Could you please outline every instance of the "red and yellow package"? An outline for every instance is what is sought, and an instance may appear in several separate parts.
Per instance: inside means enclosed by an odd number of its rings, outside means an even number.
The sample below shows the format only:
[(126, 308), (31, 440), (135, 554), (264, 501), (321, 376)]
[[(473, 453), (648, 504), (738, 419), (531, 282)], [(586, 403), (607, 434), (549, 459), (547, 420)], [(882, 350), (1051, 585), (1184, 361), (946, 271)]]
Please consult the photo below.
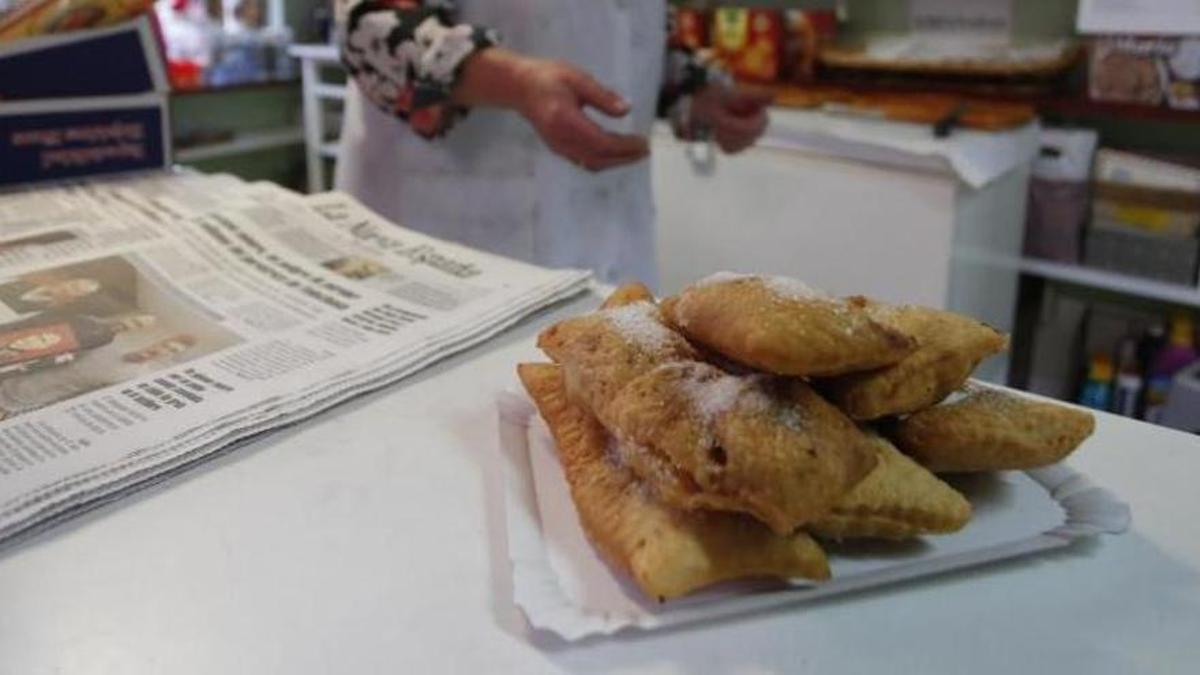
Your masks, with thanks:
[(739, 79), (762, 82), (774, 82), (780, 78), (784, 53), (784, 22), (780, 11), (739, 8), (720, 8), (714, 13), (712, 44), (721, 60)]
[(785, 10), (785, 54), (783, 68), (786, 77), (792, 81), (802, 83), (811, 82), (815, 77), (817, 59), (821, 48), (835, 40), (837, 24), (836, 12), (832, 10)]
[(710, 20), (708, 11), (697, 9), (680, 8), (674, 11), (674, 34), (672, 38), (672, 44), (696, 50), (709, 46), (709, 26)]

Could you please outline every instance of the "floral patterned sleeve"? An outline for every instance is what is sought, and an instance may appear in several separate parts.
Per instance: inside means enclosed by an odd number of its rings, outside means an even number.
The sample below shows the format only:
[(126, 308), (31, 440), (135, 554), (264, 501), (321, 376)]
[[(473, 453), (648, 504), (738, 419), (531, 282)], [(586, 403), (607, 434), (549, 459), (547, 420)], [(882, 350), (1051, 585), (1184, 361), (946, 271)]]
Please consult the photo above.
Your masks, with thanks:
[(346, 35), (341, 52), (342, 61), (362, 92), (374, 105), (408, 123), (415, 132), (427, 139), (444, 135), (467, 109), (450, 101), (450, 94), (466, 59), (479, 50), (497, 44), (498, 38), (492, 30), (454, 22), (457, 12), (454, 0), (351, 0)]

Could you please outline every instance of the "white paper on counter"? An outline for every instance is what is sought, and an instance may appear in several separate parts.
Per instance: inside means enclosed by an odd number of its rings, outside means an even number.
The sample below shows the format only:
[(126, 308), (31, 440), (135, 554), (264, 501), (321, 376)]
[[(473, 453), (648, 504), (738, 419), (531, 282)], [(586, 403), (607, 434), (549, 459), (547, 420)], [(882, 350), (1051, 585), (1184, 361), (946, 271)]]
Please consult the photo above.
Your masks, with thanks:
[(1033, 471), (969, 477), (956, 484), (973, 501), (973, 519), (962, 532), (906, 544), (861, 542), (828, 548), (833, 579), (822, 584), (759, 581), (730, 583), (662, 604), (647, 599), (624, 576), (607, 567), (584, 536), (548, 430), (525, 395), (506, 391), (498, 400), (509, 556), (512, 567), (514, 600), (534, 628), (549, 630), (568, 640), (633, 628), (648, 630), (789, 605), (1060, 547), (1079, 537), (1126, 531), (1131, 520), (1127, 505), (1064, 465)]
[(971, 188), (980, 189), (1018, 166), (1033, 161), (1039, 150), (1039, 126), (1035, 123), (1007, 131), (989, 132), (967, 129), (956, 129), (946, 138), (935, 138), (929, 125), (811, 111), (774, 109), (771, 113), (770, 126), (758, 144), (763, 147), (817, 152), (843, 158), (917, 168), (950, 170)]

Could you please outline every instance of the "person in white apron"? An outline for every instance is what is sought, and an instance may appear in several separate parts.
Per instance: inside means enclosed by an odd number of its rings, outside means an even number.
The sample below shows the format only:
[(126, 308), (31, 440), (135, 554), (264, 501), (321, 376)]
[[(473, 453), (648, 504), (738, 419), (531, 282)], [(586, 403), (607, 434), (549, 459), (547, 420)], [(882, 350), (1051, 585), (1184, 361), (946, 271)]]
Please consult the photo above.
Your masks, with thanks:
[[(398, 224), (469, 245), (546, 266), (590, 268), (604, 281), (640, 280), (654, 287), (657, 279), (652, 199), (647, 138), (657, 112), (669, 112), (679, 134), (711, 133), (723, 150), (734, 152), (751, 145), (765, 128), (767, 99), (718, 84), (684, 52), (667, 52), (667, 8), (661, 0), (357, 0), (352, 4), (342, 54), (352, 79), (344, 117), (336, 185)], [(664, 74), (672, 92), (661, 99)]]

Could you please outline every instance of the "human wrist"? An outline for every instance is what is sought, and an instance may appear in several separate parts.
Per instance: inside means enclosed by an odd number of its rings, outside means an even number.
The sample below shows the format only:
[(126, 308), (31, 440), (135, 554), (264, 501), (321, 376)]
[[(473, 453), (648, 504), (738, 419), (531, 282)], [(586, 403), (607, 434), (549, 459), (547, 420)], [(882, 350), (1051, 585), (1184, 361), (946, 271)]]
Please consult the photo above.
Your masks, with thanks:
[(526, 107), (529, 96), (530, 71), (535, 60), (500, 47), (490, 47), (474, 54), (463, 64), (462, 75), (452, 94), (453, 102), (467, 106), (487, 106), (521, 111)]

